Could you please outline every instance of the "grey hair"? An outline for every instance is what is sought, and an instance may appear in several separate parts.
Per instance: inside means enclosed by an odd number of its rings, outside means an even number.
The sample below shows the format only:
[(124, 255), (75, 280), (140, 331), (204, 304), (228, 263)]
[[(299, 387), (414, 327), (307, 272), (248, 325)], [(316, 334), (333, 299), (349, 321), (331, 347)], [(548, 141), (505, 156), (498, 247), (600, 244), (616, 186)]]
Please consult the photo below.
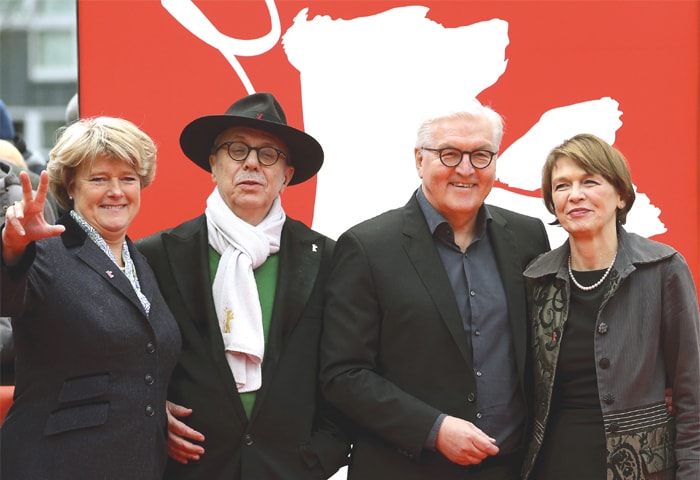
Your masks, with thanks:
[(421, 121), (417, 133), (416, 144), (416, 148), (420, 148), (430, 144), (433, 137), (433, 127), (436, 122), (443, 120), (456, 120), (463, 119), (470, 120), (484, 118), (492, 125), (492, 136), (495, 150), (498, 150), (503, 136), (504, 128), (504, 121), (500, 114), (491, 108), (482, 104), (475, 99), (463, 108), (456, 110), (444, 110), (425, 115)]

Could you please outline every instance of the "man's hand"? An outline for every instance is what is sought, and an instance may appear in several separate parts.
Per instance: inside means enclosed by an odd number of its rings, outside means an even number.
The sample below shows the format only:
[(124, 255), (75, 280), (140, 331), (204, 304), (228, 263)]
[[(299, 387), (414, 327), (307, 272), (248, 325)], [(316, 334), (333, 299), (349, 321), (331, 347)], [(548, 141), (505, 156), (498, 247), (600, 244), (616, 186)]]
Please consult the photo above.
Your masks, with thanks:
[(500, 450), (495, 443), (495, 439), (487, 435), (473, 424), (465, 420), (455, 417), (447, 416), (443, 421), (438, 432), (436, 442), (436, 447), (446, 458), (455, 463), (462, 465), (480, 464), (482, 460), (488, 456), (496, 455)]
[(167, 445), (168, 455), (176, 461), (183, 464), (187, 464), (191, 460), (199, 460), (201, 455), (205, 452), (204, 448), (200, 445), (190, 442), (189, 440), (203, 442), (205, 439), (204, 435), (188, 426), (175, 417), (186, 417), (193, 413), (191, 409), (166, 401), (166, 407), (168, 422), (168, 438)]

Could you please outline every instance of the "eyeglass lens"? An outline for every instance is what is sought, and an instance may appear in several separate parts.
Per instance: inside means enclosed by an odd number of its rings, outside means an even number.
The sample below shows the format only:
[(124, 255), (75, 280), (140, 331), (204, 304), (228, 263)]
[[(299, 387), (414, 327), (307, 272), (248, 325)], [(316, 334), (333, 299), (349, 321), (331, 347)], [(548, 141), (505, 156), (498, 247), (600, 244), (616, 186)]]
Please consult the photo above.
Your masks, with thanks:
[(491, 162), (494, 154), (487, 150), (475, 150), (471, 152), (450, 148), (439, 149), (440, 159), (445, 166), (452, 167), (457, 166), (461, 161), (464, 153), (468, 156), (471, 164), (476, 168), (486, 168)]
[(234, 161), (245, 161), (252, 150), (256, 151), (258, 160), (262, 165), (269, 166), (275, 164), (283, 153), (273, 147), (266, 146), (260, 147), (253, 147), (241, 142), (229, 142), (227, 150), (228, 154)]

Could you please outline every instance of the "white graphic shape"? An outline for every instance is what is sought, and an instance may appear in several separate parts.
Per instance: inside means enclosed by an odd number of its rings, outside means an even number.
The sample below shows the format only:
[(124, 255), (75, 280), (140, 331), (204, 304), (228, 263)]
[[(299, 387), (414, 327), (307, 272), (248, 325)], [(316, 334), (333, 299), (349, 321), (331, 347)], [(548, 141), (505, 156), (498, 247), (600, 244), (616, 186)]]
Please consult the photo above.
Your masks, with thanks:
[[(565, 140), (581, 133), (591, 133), (611, 144), (615, 142), (616, 132), (622, 125), (620, 118), (622, 112), (618, 109), (619, 103), (609, 97), (599, 99), (557, 108), (545, 112), (531, 129), (500, 154), (497, 160), (497, 178), (506, 185), (519, 189), (533, 192), (541, 187), (541, 174), (544, 163), (549, 152)], [(567, 238), (567, 234), (561, 227), (547, 225), (554, 220), (554, 216), (547, 211), (541, 198), (515, 193), (508, 190), (495, 187), (487, 198), (487, 202), (525, 214), (539, 218), (545, 223), (552, 246), (558, 246)], [(647, 237), (666, 232), (666, 228), (659, 218), (660, 210), (652, 204), (648, 196), (636, 191), (636, 200), (627, 218), (626, 229)]]
[(412, 6), (392, 9), (375, 15), (347, 20), (318, 16), (308, 20), (306, 8), (298, 14), (282, 39), (290, 63), (300, 71), (305, 130), (320, 141), (327, 159), (318, 175), (313, 227), (334, 238), (351, 225), (389, 209), (403, 205), (418, 185), (413, 149), (421, 113), (437, 106), (447, 106), (456, 109), (496, 82), (506, 69), (505, 49), (508, 44), (507, 23), (497, 19), (457, 28), (447, 28), (427, 18), (428, 7)]
[[(371, 16), (346, 20), (320, 16), (308, 20), (308, 9), (301, 10), (283, 37), (283, 43), (290, 63), (300, 71), (305, 130), (318, 139), (324, 147), (327, 159), (318, 177), (313, 227), (334, 238), (352, 225), (385, 211), (402, 205), (419, 183), (415, 168), (413, 149), (416, 131), (423, 112), (444, 109), (457, 110), (497, 81), (506, 69), (505, 49), (508, 44), (507, 22), (499, 19), (449, 29), (427, 18), (428, 6), (409, 6), (396, 8)], [(622, 124), (618, 102), (608, 97), (547, 110), (530, 130), (499, 155), (497, 167), (499, 181), (511, 188), (532, 192), (540, 188), (541, 167), (549, 151), (564, 140), (582, 132), (592, 133), (613, 144), (616, 132)], [(223, 35), (191, 0), (161, 0), (161, 5), (185, 28), (202, 41), (220, 51), (239, 77), (249, 94), (256, 91), (236, 57), (261, 55), (274, 47), (281, 35), (280, 19), (274, 0), (266, 0), (272, 26), (270, 32), (258, 39), (242, 40)], [(659, 217), (661, 212), (645, 194), (637, 192), (635, 204), (627, 218), (626, 229), (647, 237), (667, 232)], [(490, 203), (539, 218), (546, 224), (553, 220), (540, 198), (496, 187), (486, 200)], [(566, 234), (561, 228), (547, 225), (551, 242), (554, 247), (565, 241)]]
[(235, 71), (249, 94), (255, 93), (255, 89), (236, 56), (255, 56), (263, 54), (275, 46), (281, 35), (281, 27), (279, 15), (274, 0), (265, 0), (271, 18), (271, 31), (264, 36), (256, 39), (235, 39), (220, 32), (195, 4), (192, 0), (161, 0), (161, 5), (184, 27), (203, 42), (219, 50)]
[(498, 180), (510, 186), (531, 191), (537, 190), (541, 185), (541, 169), (550, 151), (565, 140), (581, 133), (589, 133), (597, 136), (609, 143), (614, 145), (616, 132), (622, 124), (620, 117), (623, 113), (618, 109), (619, 103), (609, 97), (598, 99), (553, 109), (544, 113), (536, 124), (525, 134), (514, 142), (499, 155), (497, 162)]

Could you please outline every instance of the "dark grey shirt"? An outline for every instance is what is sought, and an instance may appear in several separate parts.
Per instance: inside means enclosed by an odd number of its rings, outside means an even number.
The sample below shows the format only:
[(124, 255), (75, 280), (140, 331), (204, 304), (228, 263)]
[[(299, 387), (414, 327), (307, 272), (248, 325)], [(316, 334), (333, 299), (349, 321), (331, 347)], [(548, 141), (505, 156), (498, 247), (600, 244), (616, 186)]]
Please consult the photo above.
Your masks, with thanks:
[[(429, 203), (421, 189), (417, 189), (417, 199), (422, 210), (454, 292), (462, 318), (477, 384), (477, 416), (475, 425), (489, 435), (496, 438), (501, 454), (510, 453), (516, 448), (522, 437), (526, 408), (519, 385), (515, 362), (512, 334), (509, 325), (507, 301), (495, 257), (486, 228), (491, 216), (486, 206), (482, 206), (478, 212), (476, 234), (464, 253), (455, 242), (453, 230), (441, 214)], [(433, 448), (439, 427), (444, 416), (440, 416), (428, 440), (428, 446)]]

